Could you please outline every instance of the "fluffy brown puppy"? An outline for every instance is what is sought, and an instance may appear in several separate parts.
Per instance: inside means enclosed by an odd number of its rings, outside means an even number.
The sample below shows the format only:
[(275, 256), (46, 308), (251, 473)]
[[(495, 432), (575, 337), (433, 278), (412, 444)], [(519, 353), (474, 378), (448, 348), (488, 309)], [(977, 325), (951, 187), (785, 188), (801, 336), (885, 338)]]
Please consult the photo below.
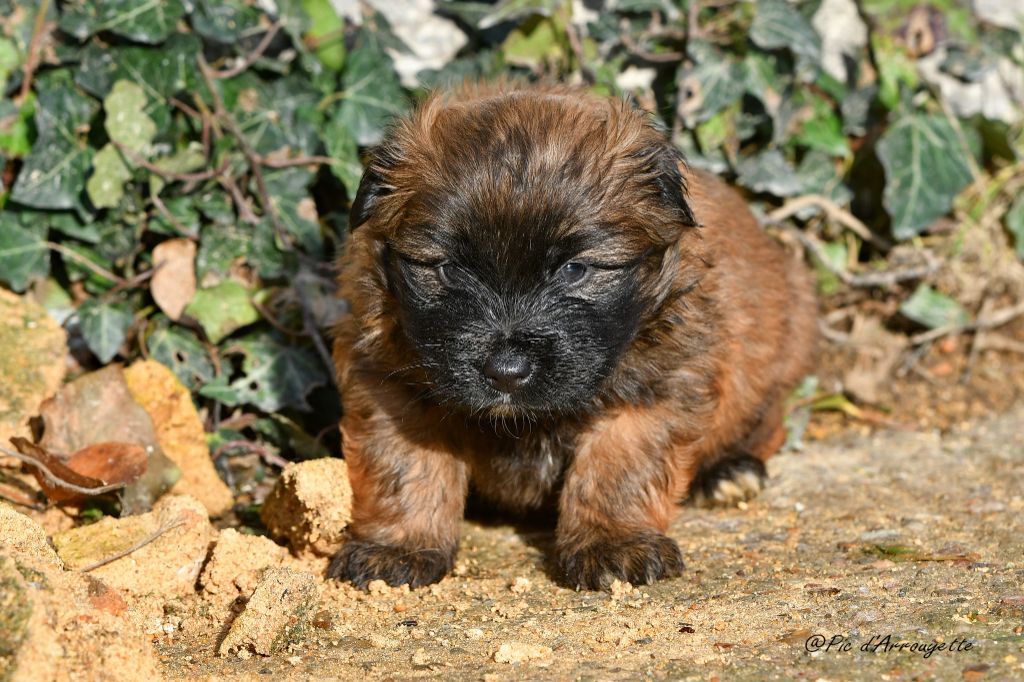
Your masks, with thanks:
[(353, 206), (340, 284), (353, 312), (337, 329), (335, 356), (345, 412), (340, 426), (355, 499), (350, 540), (332, 562), (329, 575), (364, 586), (372, 579), (416, 586), (439, 581), (453, 566), (467, 491), (512, 512), (557, 505), (556, 566), (570, 586), (603, 588), (616, 578), (640, 584), (679, 574), (684, 566), (678, 544), (664, 534), (677, 504), (687, 493), (728, 502), (757, 490), (764, 474), (763, 461), (781, 445), (784, 398), (813, 364), (817, 310), (808, 277), (759, 227), (740, 196), (706, 173), (688, 169), (647, 116), (622, 102), (567, 89), (494, 86), (434, 95), (397, 123), (372, 158)]

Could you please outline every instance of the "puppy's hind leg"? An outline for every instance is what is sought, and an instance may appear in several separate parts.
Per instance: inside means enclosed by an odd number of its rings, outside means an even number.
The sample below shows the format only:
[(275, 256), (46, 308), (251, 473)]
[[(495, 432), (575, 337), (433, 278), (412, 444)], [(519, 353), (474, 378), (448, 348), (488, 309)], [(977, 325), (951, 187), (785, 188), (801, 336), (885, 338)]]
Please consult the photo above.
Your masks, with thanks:
[(702, 507), (724, 507), (733, 506), (753, 498), (763, 489), (767, 474), (764, 463), (759, 459), (742, 451), (729, 454), (700, 467), (689, 488), (689, 499), (696, 505)]

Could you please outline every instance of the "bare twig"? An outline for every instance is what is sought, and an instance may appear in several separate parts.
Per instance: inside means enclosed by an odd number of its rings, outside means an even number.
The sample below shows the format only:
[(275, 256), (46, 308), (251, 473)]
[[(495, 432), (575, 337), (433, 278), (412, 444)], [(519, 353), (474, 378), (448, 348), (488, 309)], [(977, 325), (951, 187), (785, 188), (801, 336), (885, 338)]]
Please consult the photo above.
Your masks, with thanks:
[(779, 208), (769, 213), (766, 219), (772, 223), (780, 223), (807, 207), (817, 207), (823, 210), (829, 218), (849, 229), (864, 240), (882, 249), (888, 249), (891, 245), (881, 238), (873, 234), (868, 227), (851, 213), (838, 205), (827, 197), (817, 194), (808, 194), (788, 200)]
[(233, 77), (245, 71), (257, 61), (264, 53), (282, 26), (279, 22), (275, 22), (268, 29), (259, 43), (254, 50), (247, 55), (241, 62), (230, 68), (221, 70), (211, 70), (211, 75), (215, 78), (221, 79)]
[(594, 72), (587, 64), (585, 59), (585, 55), (578, 27), (570, 21), (566, 24), (566, 33), (572, 50), (579, 66), (581, 76), (588, 84), (593, 85), (596, 80)]
[(173, 215), (159, 196), (159, 192), (150, 192), (150, 198), (160, 214), (176, 229), (183, 235), (195, 240), (198, 236), (192, 231), (188, 229)]
[(151, 172), (168, 181), (179, 181), (192, 183), (205, 181), (222, 175), (227, 169), (230, 161), (225, 161), (217, 168), (195, 173), (184, 173), (169, 171), (158, 166), (148, 161), (121, 143), (113, 140), (113, 144), (134, 164)]
[(24, 72), (19, 95), (19, 102), (23, 102), (30, 92), (35, 72), (40, 62), (47, 14), (49, 10), (50, 0), (40, 0), (34, 22), (32, 35), (24, 68)]
[(278, 159), (267, 156), (256, 156), (257, 159), (261, 165), (271, 168), (276, 169), (317, 164), (331, 164), (335, 162), (335, 159), (325, 156), (311, 155), (313, 156), (302, 156), (291, 158), (286, 158)]
[(316, 324), (308, 298), (302, 286), (299, 284), (294, 287), (298, 295), (302, 312), (305, 333), (313, 340), (314, 346), (332, 384), (336, 384), (335, 371), (335, 366), (330, 353)]
[(930, 251), (925, 250), (921, 251), (927, 262), (923, 264), (898, 269), (857, 274), (851, 273), (847, 270), (834, 264), (825, 252), (823, 244), (814, 236), (801, 230), (793, 228), (786, 228), (788, 232), (797, 238), (816, 258), (823, 266), (835, 275), (846, 285), (858, 288), (890, 287), (903, 281), (925, 278), (938, 270), (941, 265), (940, 261), (933, 256)]
[(278, 320), (270, 311), (267, 307), (255, 301), (251, 301), (253, 306), (270, 325), (280, 332), (288, 336), (295, 337), (300, 337), (304, 335), (304, 331), (290, 329)]
[(89, 572), (114, 562), (135, 552), (156, 540), (164, 534), (169, 531), (184, 525), (184, 520), (178, 519), (174, 521), (160, 526), (157, 530), (129, 547), (110, 556), (99, 560), (80, 569), (81, 572)]
[(0, 497), (14, 504), (32, 509), (36, 511), (45, 511), (46, 505), (40, 503), (38, 499), (35, 499), (26, 492), (8, 483), (0, 482)]
[(264, 213), (269, 216), (283, 248), (291, 250), (291, 242), (268, 192), (261, 168), (260, 157), (251, 146), (235, 120), (226, 109), (219, 93), (209, 66), (201, 52), (198, 56), (199, 69), (213, 100), (215, 115), (236, 140), (249, 163), (257, 186), (257, 195)]
[(249, 205), (237, 184), (230, 175), (225, 175), (218, 178), (218, 181), (231, 195), (241, 221), (250, 224), (255, 224), (260, 221)]
[(64, 256), (77, 262), (97, 274), (118, 284), (124, 284), (127, 280), (98, 265), (75, 251), (58, 243), (47, 241), (42, 243), (49, 249), (59, 252)]
[(33, 467), (43, 474), (46, 479), (56, 487), (89, 496), (96, 496), (119, 490), (125, 487), (124, 483), (106, 485), (93, 488), (88, 488), (76, 485), (58, 477), (43, 463), (34, 457), (0, 446), (0, 453), (17, 459)]
[(980, 317), (975, 321), (960, 325), (949, 325), (911, 336), (909, 340), (912, 345), (920, 345), (950, 335), (973, 331), (994, 329), (1006, 324), (1024, 314), (1024, 301), (1015, 305), (993, 312), (990, 316)]
[(224, 443), (217, 448), (213, 455), (214, 461), (230, 450), (236, 449), (245, 450), (257, 454), (262, 460), (268, 464), (282, 468), (286, 467), (290, 462), (273, 453), (261, 444), (244, 440), (232, 440)]

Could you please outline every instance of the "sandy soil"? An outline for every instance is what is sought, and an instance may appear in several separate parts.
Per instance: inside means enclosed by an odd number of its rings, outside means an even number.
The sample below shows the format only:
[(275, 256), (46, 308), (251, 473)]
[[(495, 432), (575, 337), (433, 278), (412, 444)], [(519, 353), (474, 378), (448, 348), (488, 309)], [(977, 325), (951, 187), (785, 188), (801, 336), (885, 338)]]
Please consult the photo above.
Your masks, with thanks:
[[(867, 437), (851, 435), (808, 446), (807, 451), (779, 456), (770, 462), (771, 483), (761, 497), (740, 510), (683, 509), (672, 529), (688, 562), (683, 578), (637, 589), (623, 585), (612, 594), (575, 592), (555, 585), (545, 571), (544, 550), (552, 538), (547, 529), (466, 522), (457, 574), (434, 587), (412, 591), (382, 587), (365, 594), (339, 584), (322, 584), (320, 609), (299, 642), (272, 656), (217, 656), (225, 625), (216, 618), (189, 617), (200, 606), (182, 603), (178, 618), (171, 613), (157, 645), (166, 676), (181, 679), (639, 679), (996, 679), (1024, 679), (1024, 408), (945, 433), (889, 431)], [(910, 644), (936, 649), (931, 653), (910, 650)]]

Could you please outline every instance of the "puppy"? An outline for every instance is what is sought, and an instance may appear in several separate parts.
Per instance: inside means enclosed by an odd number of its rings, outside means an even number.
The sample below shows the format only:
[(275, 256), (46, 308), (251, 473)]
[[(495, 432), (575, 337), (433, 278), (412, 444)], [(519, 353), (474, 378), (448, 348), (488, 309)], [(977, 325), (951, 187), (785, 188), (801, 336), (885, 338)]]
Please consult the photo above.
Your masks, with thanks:
[(334, 351), (344, 408), (341, 429), (354, 497), (351, 538), (330, 564), (329, 575), (364, 586), (373, 579), (414, 587), (438, 581), (453, 567), (467, 492), (511, 512), (557, 507), (555, 565), (568, 586), (600, 590), (616, 579), (639, 584), (679, 575), (684, 565), (678, 544), (664, 534), (678, 502), (688, 495), (729, 503), (760, 489), (766, 459), (782, 444), (784, 399), (813, 363), (816, 343), (816, 307), (808, 274), (761, 230), (739, 195), (709, 174), (689, 169), (647, 116), (626, 104), (568, 88), (473, 85), (431, 97), (399, 122), (373, 156), (353, 204), (340, 282), (352, 312), (337, 328)]

